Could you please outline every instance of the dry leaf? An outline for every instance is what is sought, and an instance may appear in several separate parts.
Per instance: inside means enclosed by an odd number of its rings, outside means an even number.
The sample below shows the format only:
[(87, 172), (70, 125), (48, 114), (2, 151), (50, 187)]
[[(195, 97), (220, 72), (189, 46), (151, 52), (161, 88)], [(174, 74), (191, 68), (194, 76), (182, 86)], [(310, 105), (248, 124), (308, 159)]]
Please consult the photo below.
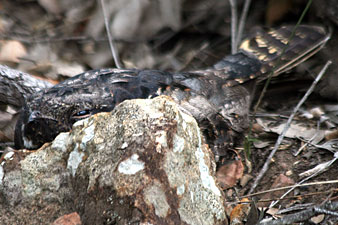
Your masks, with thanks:
[(292, 1), (290, 0), (270, 0), (268, 3), (267, 9), (266, 12), (266, 23), (269, 27), (270, 26), (287, 14), (292, 8)]
[[(295, 184), (294, 180), (289, 177), (285, 176), (284, 174), (280, 174), (274, 181), (270, 188), (271, 189), (288, 186)], [(267, 193), (261, 198), (264, 199), (276, 199), (282, 196), (285, 192), (286, 191), (282, 190), (280, 191), (276, 191), (268, 193)], [(265, 202), (260, 202), (258, 203), (259, 207), (266, 207), (271, 203)]]
[[(324, 130), (318, 130), (314, 127), (309, 127), (304, 124), (292, 122), (290, 126), (285, 135), (285, 137), (292, 138), (302, 138), (306, 140), (310, 140), (311, 139), (316, 135), (316, 136), (312, 142), (313, 143), (318, 143), (322, 140), (323, 140), (325, 132)], [(286, 121), (283, 121), (283, 123), (276, 124), (276, 121), (272, 121), (268, 119), (265, 119), (257, 118), (257, 123), (263, 127), (266, 132), (271, 132), (279, 134), (281, 134), (286, 124)]]
[[(250, 204), (248, 203), (244, 204), (240, 204), (236, 205), (236, 207), (231, 211), (230, 216), (230, 224), (245, 224), (244, 221), (247, 221), (247, 217), (249, 213), (250, 209)], [(240, 201), (242, 202), (249, 202), (249, 199), (245, 198)]]
[(164, 0), (160, 0), (160, 10), (163, 23), (165, 23), (174, 30), (178, 30), (180, 28), (181, 24), (181, 16), (182, 0), (170, 0), (172, 1)]
[(244, 167), (241, 161), (242, 160), (236, 160), (232, 162), (224, 165), (223, 165), (217, 170), (216, 175), (217, 180), (222, 189), (226, 189), (234, 186), (235, 184), (236, 186), (237, 181), (242, 178), (244, 169)]
[(38, 0), (39, 4), (47, 11), (50, 13), (55, 14), (59, 14), (61, 13), (61, 9), (60, 4), (58, 0)]
[(73, 213), (65, 215), (64, 215), (60, 217), (51, 224), (53, 225), (80, 225), (82, 224), (79, 214), (75, 212), (73, 212)]
[(24, 57), (27, 53), (25, 46), (18, 41), (15, 41), (11, 40), (9, 41), (1, 41), (0, 44), (0, 61), (14, 62), (17, 63), (19, 62), (21, 57)]
[(126, 3), (116, 14), (112, 23), (111, 28), (113, 34), (115, 38), (128, 39), (134, 38), (133, 37), (140, 25), (142, 16), (144, 10), (149, 4), (149, 2), (145, 0), (140, 0), (138, 1), (126, 1)]
[(310, 219), (313, 223), (317, 224), (321, 223), (324, 219), (325, 218), (325, 214), (320, 214), (320, 215), (313, 217)]
[(338, 139), (338, 130), (336, 129), (328, 131), (325, 132), (325, 140), (329, 141), (330, 140), (334, 139)]
[(272, 144), (268, 141), (264, 141), (258, 140), (256, 141), (254, 141), (253, 144), (255, 148), (264, 148), (269, 146)]

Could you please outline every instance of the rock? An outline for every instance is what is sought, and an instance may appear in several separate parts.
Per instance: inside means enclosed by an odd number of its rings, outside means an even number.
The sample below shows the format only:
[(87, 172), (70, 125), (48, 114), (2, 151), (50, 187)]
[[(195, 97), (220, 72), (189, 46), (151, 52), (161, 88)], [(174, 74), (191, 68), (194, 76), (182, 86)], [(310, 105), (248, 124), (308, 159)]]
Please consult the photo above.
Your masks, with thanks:
[(70, 133), (61, 133), (53, 142), (26, 156), (22, 152), (9, 155), (6, 159), (2, 159), (0, 170), (0, 220), (6, 224), (50, 224), (59, 217), (76, 211), (80, 216), (83, 224), (125, 224), (134, 222), (147, 224), (226, 224), (226, 219), (223, 193), (216, 183), (215, 172), (215, 165), (211, 151), (204, 143), (196, 121), (190, 116), (180, 111), (177, 105), (168, 97), (161, 96), (153, 99), (124, 101), (113, 112), (96, 114), (88, 119), (77, 122)]
[(82, 223), (79, 215), (75, 212), (74, 213), (68, 214), (60, 217), (56, 220), (54, 221), (52, 225), (81, 225)]

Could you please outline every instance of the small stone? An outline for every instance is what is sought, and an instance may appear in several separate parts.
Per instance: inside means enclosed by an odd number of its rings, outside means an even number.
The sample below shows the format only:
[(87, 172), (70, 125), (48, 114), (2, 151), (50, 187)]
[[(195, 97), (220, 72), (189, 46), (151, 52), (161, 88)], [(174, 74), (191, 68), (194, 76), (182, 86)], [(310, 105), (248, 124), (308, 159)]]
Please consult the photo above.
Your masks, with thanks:
[(75, 212), (70, 214), (64, 215), (60, 217), (51, 224), (53, 225), (81, 225), (81, 219), (79, 215)]

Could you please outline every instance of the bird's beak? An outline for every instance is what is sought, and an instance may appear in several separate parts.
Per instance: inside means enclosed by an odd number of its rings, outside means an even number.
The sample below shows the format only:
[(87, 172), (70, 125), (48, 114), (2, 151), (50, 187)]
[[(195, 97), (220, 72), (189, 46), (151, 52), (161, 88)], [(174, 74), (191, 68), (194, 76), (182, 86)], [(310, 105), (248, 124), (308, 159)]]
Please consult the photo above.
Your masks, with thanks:
[(34, 121), (39, 118), (41, 118), (41, 113), (38, 111), (33, 111), (33, 113), (32, 111), (30, 115), (29, 115), (27, 123), (33, 122)]

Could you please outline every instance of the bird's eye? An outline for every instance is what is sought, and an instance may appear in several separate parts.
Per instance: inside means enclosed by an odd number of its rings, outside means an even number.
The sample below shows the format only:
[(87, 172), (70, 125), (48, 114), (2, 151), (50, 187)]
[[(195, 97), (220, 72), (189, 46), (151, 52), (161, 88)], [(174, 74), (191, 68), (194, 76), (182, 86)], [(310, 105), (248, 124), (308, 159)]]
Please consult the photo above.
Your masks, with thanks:
[(82, 119), (86, 118), (90, 116), (90, 110), (83, 110), (76, 112), (72, 117), (76, 119)]

